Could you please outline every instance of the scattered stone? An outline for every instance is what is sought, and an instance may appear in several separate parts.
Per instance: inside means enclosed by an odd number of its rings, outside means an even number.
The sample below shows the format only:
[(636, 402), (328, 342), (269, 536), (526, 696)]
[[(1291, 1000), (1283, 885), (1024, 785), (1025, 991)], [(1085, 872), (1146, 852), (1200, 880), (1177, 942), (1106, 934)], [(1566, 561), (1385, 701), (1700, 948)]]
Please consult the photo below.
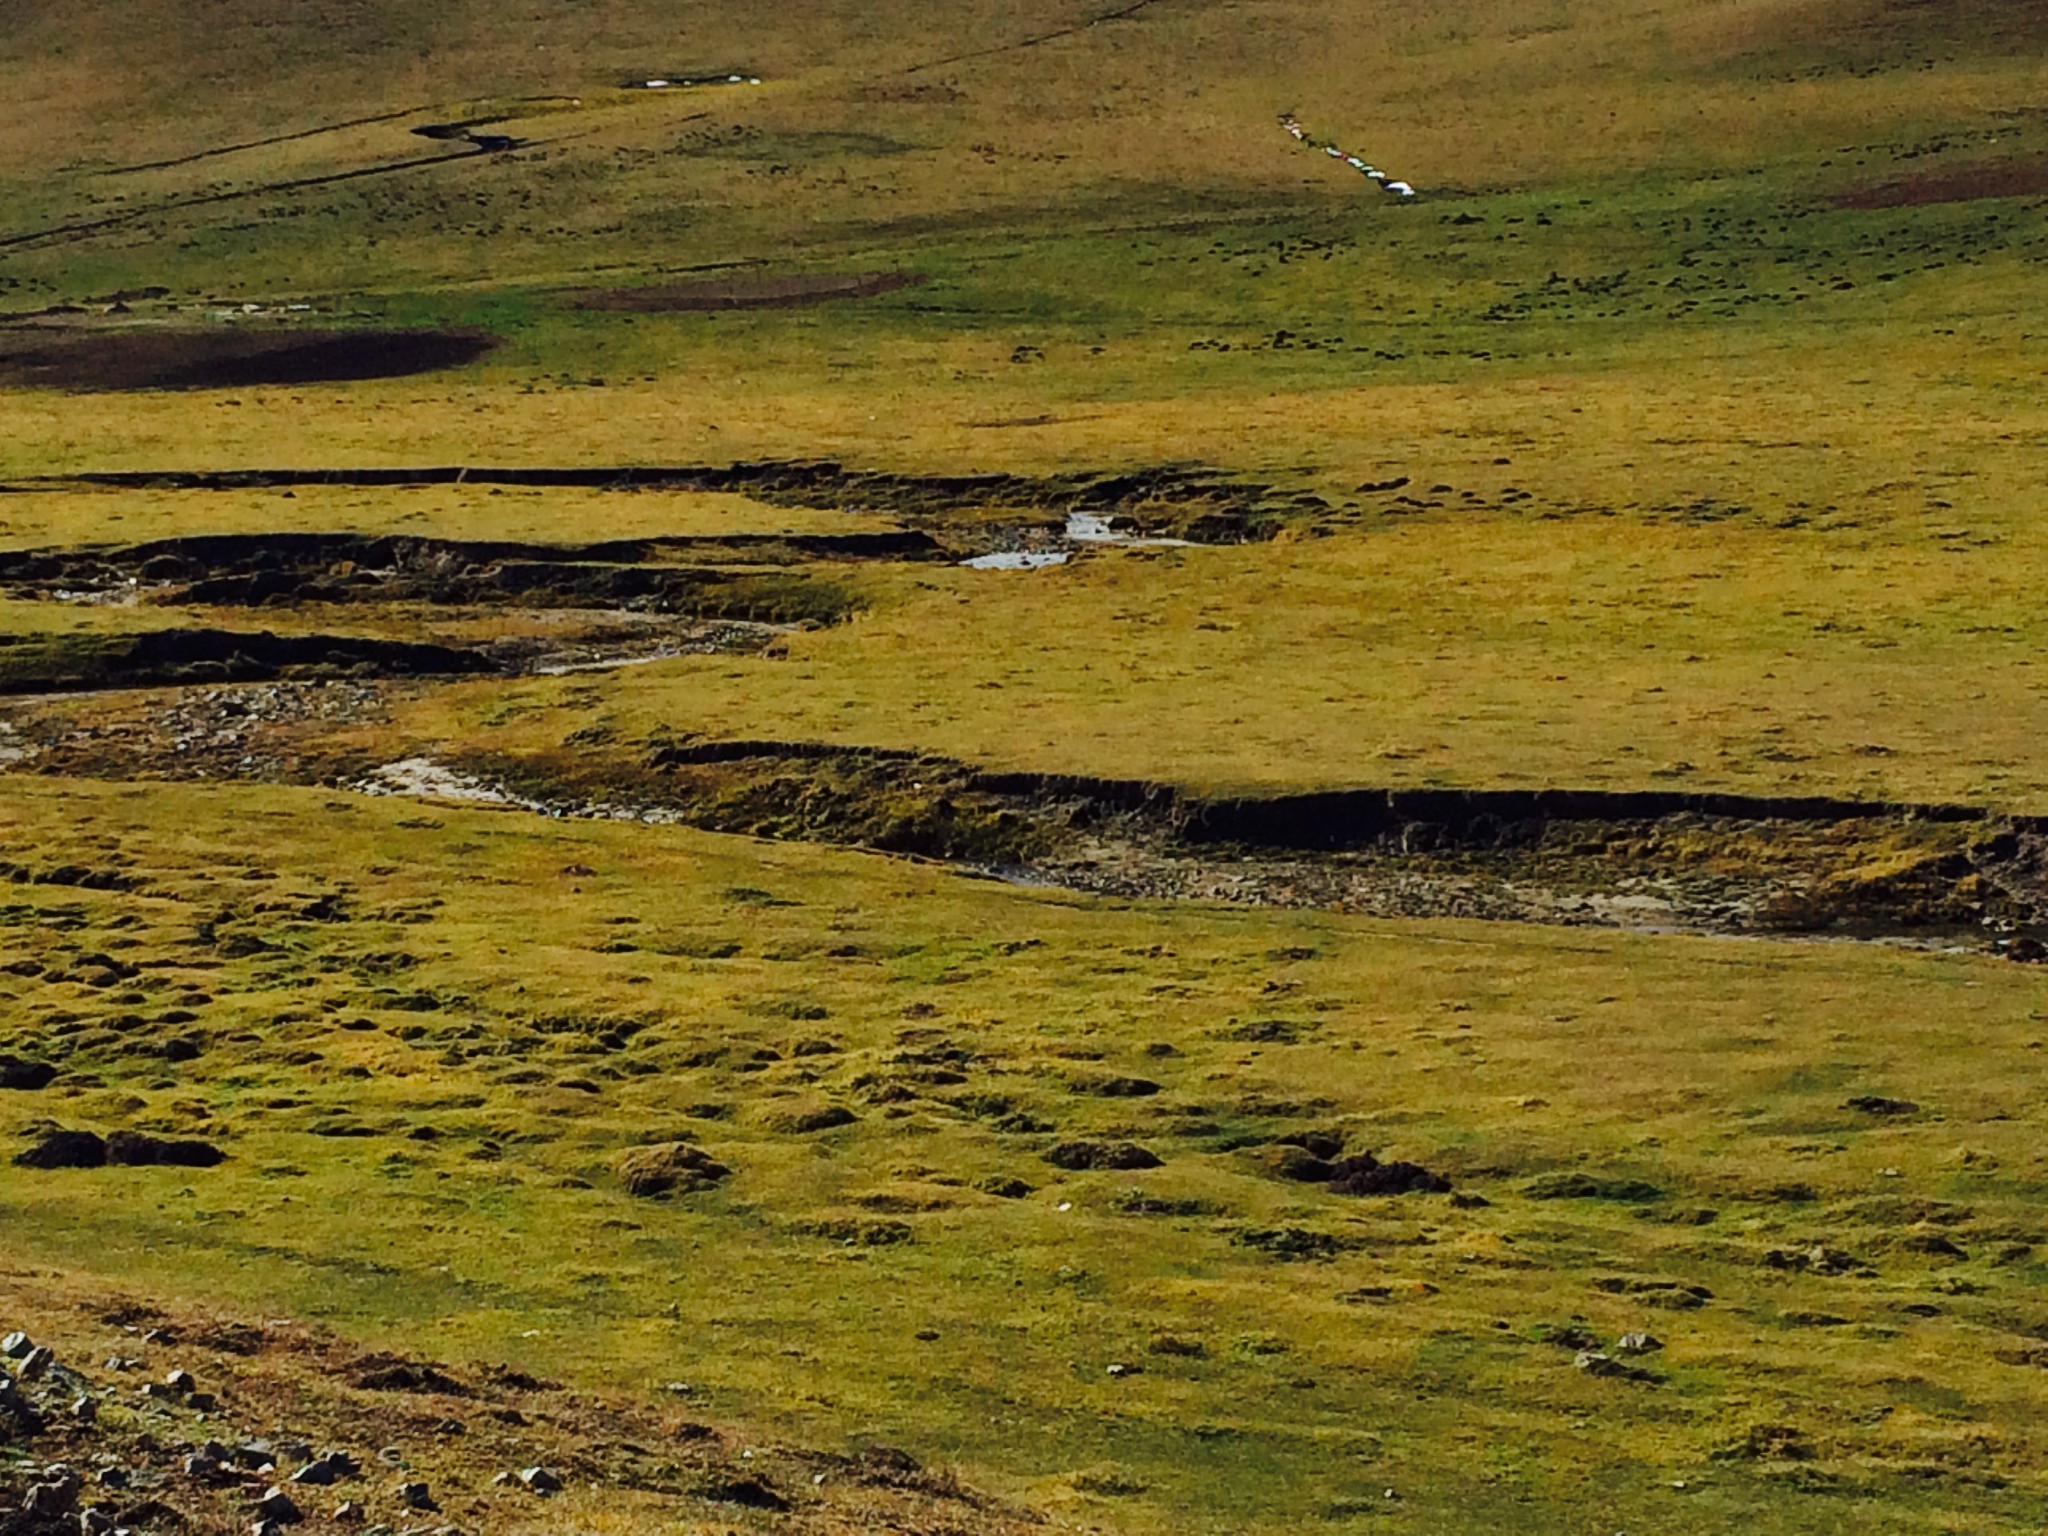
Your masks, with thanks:
[(1835, 1327), (1846, 1326), (1849, 1320), (1838, 1315), (1810, 1310), (1791, 1310), (1783, 1313), (1780, 1319), (1789, 1327)]
[(1845, 1101), (1844, 1107), (1877, 1117), (1903, 1117), (1918, 1113), (1921, 1106), (1913, 1101), (1870, 1095), (1861, 1095)]
[(187, 1371), (182, 1369), (174, 1369), (166, 1376), (164, 1385), (179, 1396), (186, 1396), (197, 1389), (196, 1379)]
[(1411, 1162), (1380, 1163), (1372, 1154), (1367, 1153), (1333, 1162), (1329, 1187), (1332, 1193), (1355, 1196), (1404, 1194), (1416, 1192), (1443, 1193), (1451, 1189), (1448, 1179)]
[(1766, 1268), (1815, 1273), (1828, 1276), (1875, 1274), (1875, 1270), (1865, 1262), (1851, 1254), (1821, 1244), (1805, 1250), (1768, 1250), (1760, 1260)]
[(118, 1528), (115, 1518), (109, 1511), (99, 1506), (90, 1506), (79, 1512), (78, 1520), (80, 1536), (108, 1536)]
[(205, 1141), (163, 1139), (125, 1131), (111, 1133), (105, 1143), (105, 1159), (109, 1164), (132, 1166), (166, 1166), (196, 1168), (213, 1167), (226, 1160), (226, 1153)]
[(1110, 1142), (1075, 1141), (1057, 1144), (1044, 1154), (1045, 1160), (1057, 1167), (1071, 1171), (1100, 1170), (1133, 1171), (1163, 1166), (1161, 1160), (1150, 1151), (1132, 1142)]
[(335, 1507), (332, 1517), (336, 1522), (346, 1524), (359, 1524), (366, 1518), (364, 1508), (353, 1501), (344, 1501)]
[[(23, 1514), (44, 1519), (58, 1518), (73, 1512), (80, 1483), (76, 1476), (67, 1468), (52, 1468), (45, 1472), (46, 1481), (33, 1484), (27, 1490), (20, 1506)], [(51, 1477), (53, 1471), (64, 1475)]]
[(91, 1132), (55, 1129), (43, 1134), (33, 1146), (16, 1155), (13, 1161), (15, 1166), (43, 1170), (97, 1168), (105, 1165), (108, 1147), (102, 1138)]
[(855, 1123), (858, 1117), (851, 1111), (840, 1105), (821, 1105), (789, 1109), (768, 1116), (767, 1122), (774, 1130), (794, 1134), (809, 1134)]
[(245, 1441), (232, 1449), (229, 1455), (235, 1465), (245, 1469), (260, 1472), (275, 1466), (277, 1457), (274, 1449), (268, 1441), (254, 1439)]
[(29, 1335), (21, 1331), (13, 1331), (0, 1338), (0, 1356), (11, 1359), (18, 1359), (28, 1354), (34, 1347)]
[(47, 1374), (55, 1360), (54, 1351), (47, 1346), (35, 1346), (21, 1359), (17, 1373), (19, 1380), (26, 1382), (37, 1381)]
[(1300, 1148), (1315, 1158), (1326, 1162), (1335, 1160), (1343, 1154), (1345, 1138), (1336, 1131), (1293, 1131), (1275, 1138), (1275, 1145)]
[(1253, 1160), (1270, 1176), (1289, 1181), (1307, 1183), (1328, 1183), (1335, 1174), (1332, 1164), (1311, 1150), (1295, 1144), (1278, 1144), (1257, 1150)]
[(790, 1509), (790, 1502), (759, 1476), (749, 1474), (738, 1476), (716, 1476), (699, 1483), (693, 1491), (698, 1498), (715, 1503), (727, 1503), (758, 1510), (780, 1512)]
[(1624, 1333), (1616, 1342), (1615, 1349), (1621, 1354), (1642, 1354), (1660, 1351), (1665, 1347), (1663, 1343), (1652, 1335), (1640, 1332)]
[(618, 1156), (613, 1166), (629, 1194), (646, 1199), (677, 1193), (694, 1193), (714, 1187), (730, 1175), (733, 1170), (687, 1143), (676, 1142), (636, 1147)]
[(292, 1474), (289, 1480), (294, 1485), (326, 1487), (333, 1485), (338, 1479), (334, 1468), (325, 1460), (314, 1460), (300, 1467)]
[(1697, 1310), (1714, 1299), (1714, 1293), (1707, 1286), (1677, 1280), (1623, 1276), (1601, 1276), (1590, 1281), (1591, 1288), (1607, 1294), (1636, 1296), (1644, 1305), (1671, 1310)]
[(1152, 1080), (1126, 1076), (1089, 1076), (1072, 1079), (1069, 1086), (1073, 1092), (1103, 1097), (1127, 1098), (1150, 1097), (1162, 1091), (1162, 1085)]
[[(469, 1387), (431, 1364), (400, 1360), (387, 1356), (372, 1356), (361, 1362), (349, 1383), (360, 1390), (413, 1392), (459, 1397), (472, 1395)], [(379, 1456), (395, 1465), (402, 1459), (394, 1449), (389, 1448)]]
[(1806, 1461), (1816, 1459), (1821, 1451), (1804, 1431), (1794, 1426), (1781, 1424), (1752, 1425), (1741, 1440), (1717, 1448), (1710, 1453), (1714, 1459), (1723, 1460), (1736, 1458), (1778, 1461)]
[(408, 1481), (397, 1485), (395, 1495), (401, 1503), (412, 1509), (428, 1511), (437, 1511), (439, 1507), (432, 1498), (428, 1485), (424, 1482)]
[(1655, 1383), (1658, 1379), (1654, 1374), (1639, 1367), (1632, 1367), (1604, 1353), (1596, 1351), (1581, 1351), (1573, 1361), (1577, 1369), (1597, 1377)]
[(1198, 1198), (1165, 1196), (1138, 1189), (1129, 1189), (1114, 1198), (1114, 1208), (1122, 1214), (1153, 1217), (1196, 1217), (1220, 1214), (1221, 1208), (1212, 1202)]
[(90, 1395), (80, 1394), (73, 1402), (70, 1410), (74, 1420), (82, 1424), (92, 1424), (97, 1420), (98, 1404)]
[(1001, 1199), (1018, 1199), (1026, 1197), (1035, 1191), (1033, 1186), (1019, 1178), (1001, 1176), (989, 1176), (976, 1182), (973, 1187), (979, 1191)]
[(525, 1469), (518, 1474), (518, 1479), (525, 1488), (538, 1495), (545, 1496), (561, 1490), (563, 1482), (544, 1467), (534, 1466)]
[(283, 1489), (272, 1486), (254, 1500), (254, 1507), (261, 1517), (282, 1526), (299, 1523), (304, 1517), (299, 1507)]
[(1523, 1193), (1533, 1199), (1591, 1199), (1635, 1203), (1653, 1202), (1663, 1199), (1663, 1191), (1656, 1185), (1640, 1180), (1624, 1178), (1605, 1178), (1583, 1173), (1564, 1173), (1539, 1177), (1523, 1187)]
[(0, 1053), (0, 1090), (39, 1091), (44, 1088), (58, 1076), (58, 1069), (50, 1064), (32, 1061)]
[(1244, 1228), (1231, 1233), (1231, 1241), (1236, 1245), (1251, 1248), (1282, 1260), (1291, 1261), (1331, 1259), (1348, 1245), (1335, 1234), (1296, 1226), (1275, 1228)]

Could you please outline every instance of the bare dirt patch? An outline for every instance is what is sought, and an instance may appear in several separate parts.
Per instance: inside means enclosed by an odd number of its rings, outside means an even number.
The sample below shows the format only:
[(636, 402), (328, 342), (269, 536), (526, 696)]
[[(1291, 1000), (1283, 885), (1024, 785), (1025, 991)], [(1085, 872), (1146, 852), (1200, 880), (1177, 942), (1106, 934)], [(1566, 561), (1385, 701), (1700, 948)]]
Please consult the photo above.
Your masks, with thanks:
[(750, 274), (643, 287), (582, 292), (571, 296), (570, 304), (577, 309), (637, 313), (684, 313), (759, 308), (787, 308), (835, 300), (872, 297), (918, 285), (928, 280), (923, 274), (896, 271), (846, 274)]
[(42, 1362), (0, 1398), (0, 1528), (14, 1536), (48, 1536), (125, 1527), (193, 1536), (263, 1528), (554, 1531), (582, 1522), (553, 1514), (550, 1499), (600, 1499), (608, 1529), (704, 1529), (707, 1502), (779, 1510), (774, 1530), (817, 1536), (883, 1529), (934, 1536), (1017, 1536), (1047, 1527), (1042, 1514), (1002, 1503), (881, 1444), (851, 1455), (778, 1442), (681, 1417), (646, 1394), (597, 1396), (496, 1363), (445, 1364), (384, 1353), (363, 1356), (352, 1342), (286, 1318), (250, 1323), (194, 1311), (176, 1315), (72, 1276), (0, 1275), (0, 1329), (19, 1330)]
[(111, 330), (34, 327), (0, 328), (0, 387), (50, 388), (78, 392), (225, 388), (304, 384), (412, 375), (460, 367), (480, 359), (498, 344), (497, 337), (471, 330), (247, 330), (222, 326)]
[(1873, 210), (2031, 196), (2048, 195), (2048, 155), (2027, 160), (1977, 164), (1914, 174), (1885, 183), (1852, 189), (1835, 198), (1836, 207), (1855, 210)]

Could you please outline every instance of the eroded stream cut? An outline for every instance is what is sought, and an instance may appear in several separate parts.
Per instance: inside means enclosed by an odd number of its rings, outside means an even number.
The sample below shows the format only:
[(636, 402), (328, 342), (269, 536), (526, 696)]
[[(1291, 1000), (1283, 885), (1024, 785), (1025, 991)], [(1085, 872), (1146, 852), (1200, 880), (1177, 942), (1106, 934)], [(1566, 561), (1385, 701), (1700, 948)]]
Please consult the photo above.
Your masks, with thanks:
[[(669, 731), (629, 738), (594, 713), (554, 745), (489, 752), (489, 731), (434, 743), (408, 739), (394, 704), (467, 679), (575, 672), (698, 653), (786, 654), (790, 631), (844, 621), (880, 591), (862, 565), (1041, 564), (1100, 546), (1242, 540), (1345, 515), (1320, 499), (1184, 467), (1112, 474), (915, 476), (776, 461), (710, 468), (285, 470), (93, 475), (16, 484), (41, 491), (150, 487), (205, 493), (307, 485), (549, 485), (741, 493), (758, 502), (883, 513), (902, 525), (800, 533), (726, 533), (554, 543), (335, 532), (192, 536), (118, 545), (0, 551), (0, 594), (19, 602), (120, 606), (97, 625), (0, 639), (0, 768), (95, 777), (258, 780), (469, 800), (547, 816), (596, 816), (845, 845), (947, 861), (985, 876), (1133, 899), (1196, 899), (1398, 916), (1465, 917), (1721, 934), (1797, 934), (1993, 950), (2026, 960), (2048, 954), (2048, 822), (1968, 806), (1561, 787), (1536, 791), (1369, 786), (1233, 798), (1164, 783), (1002, 771), (922, 751), (772, 740), (707, 740)], [(149, 608), (171, 623), (135, 632)]]
[(296, 783), (497, 806), (511, 813), (608, 819), (848, 846), (946, 861), (973, 875), (1126, 899), (1214, 901), (1397, 917), (1457, 917), (1698, 934), (1827, 938), (1994, 952), (2027, 962), (2048, 956), (2048, 818), (2002, 816), (1977, 807), (1665, 792), (1350, 789), (1311, 795), (1212, 797), (1158, 782), (988, 771), (936, 753), (661, 734), (631, 742), (600, 726), (574, 732), (552, 750), (497, 753), (407, 745), (399, 735), (369, 749), (361, 725), (386, 720), (391, 700), (434, 684), (285, 673), (265, 683), (187, 688), (137, 709), (72, 712), (55, 699), (0, 714), (0, 741), (14, 770), (127, 779), (176, 778)]
[(931, 520), (962, 529), (1028, 521), (1064, 533), (1076, 513), (1088, 518), (1084, 539), (1119, 533), (1219, 544), (1271, 538), (1284, 528), (1358, 510), (1359, 503), (1336, 504), (1310, 491), (1287, 489), (1191, 464), (1039, 475), (1003, 473), (920, 474), (858, 469), (830, 460), (767, 460), (718, 465), (311, 467), (99, 472), (19, 478), (0, 486), (4, 490), (170, 490), (227, 492), (317, 486), (376, 488), (447, 485), (740, 494), (768, 505), (818, 507), (887, 515), (915, 523)]

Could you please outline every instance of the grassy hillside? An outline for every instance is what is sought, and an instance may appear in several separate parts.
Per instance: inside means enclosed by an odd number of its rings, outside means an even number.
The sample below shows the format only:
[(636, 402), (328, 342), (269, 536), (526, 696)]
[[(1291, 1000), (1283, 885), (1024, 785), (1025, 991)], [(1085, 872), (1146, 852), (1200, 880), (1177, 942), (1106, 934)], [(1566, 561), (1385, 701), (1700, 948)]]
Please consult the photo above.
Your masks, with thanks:
[[(1423, 1530), (1547, 1529), (1565, 1502), (1607, 1527), (1745, 1522), (1762, 1529), (2017, 1529), (2040, 1506), (2032, 1416), (2038, 1312), (2039, 978), (2006, 963), (1831, 947), (1729, 944), (1093, 902), (973, 883), (928, 867), (646, 828), (530, 827), (522, 817), (302, 793), (21, 785), (0, 856), (44, 877), (59, 846), (131, 889), (18, 884), (8, 906), (12, 1042), (60, 1063), (60, 1084), (0, 1100), (10, 1134), (36, 1121), (204, 1137), (230, 1154), (217, 1169), (15, 1171), (3, 1200), (13, 1254), (251, 1313), (318, 1319), (363, 1340), (646, 1393), (679, 1379), (698, 1415), (839, 1442), (891, 1442), (1067, 1517), (1139, 1530), (1282, 1529), (1391, 1513)], [(1450, 1176), (1453, 1193), (1348, 1198), (1281, 1177), (1283, 1136), (1316, 1132)], [(637, 1200), (621, 1186), (622, 1153), (680, 1139), (732, 1170), (704, 1191)], [(1573, 1362), (1633, 1331), (1656, 1336), (1652, 1381), (1598, 1378)], [(1062, 1145), (1130, 1140), (1161, 1160), (1140, 1171), (1066, 1171)], [(1871, 1094), (1919, 1106), (1891, 1116), (1847, 1106)]]
[[(208, 1140), (218, 1167), (7, 1168), (8, 1319), (102, 1353), (114, 1287), (173, 1314), (319, 1323), (260, 1354), (335, 1425), (377, 1409), (323, 1364), (366, 1349), (559, 1378), (529, 1451), (591, 1468), (548, 1529), (1008, 1529), (1025, 1508), (1101, 1530), (2034, 1530), (2040, 1525), (2039, 970), (1994, 957), (2048, 937), (2048, 887), (2041, 757), (2048, 255), (2048, 8), (2031, 0), (1544, 1), (1162, 0), (915, 6), (29, 3), (0, 11), (0, 1042), (59, 1076), (0, 1096), (6, 1156), (61, 1127)], [(1795, 820), (1610, 822), (1567, 833), (1574, 924), (1372, 920), (1319, 895), (1313, 854), (1209, 849), (1202, 883), (1022, 889), (871, 851), (432, 803), (445, 764), (633, 803), (669, 754), (769, 743), (709, 821), (1009, 863), (1024, 833), (945, 845), (867, 835), (895, 815), (972, 826), (919, 764), (1114, 778), (1227, 796), (1363, 786), (1688, 791), (1972, 804), (1988, 818), (1815, 833)], [(1834, 857), (1799, 902), (1892, 893), (1890, 945), (1698, 937), (1644, 915), (1672, 884), (1797, 860)], [(739, 1514), (597, 1423), (602, 1398), (667, 1447), (683, 1412), (727, 1460), (754, 1446), (794, 1512)], [(1304, 1165), (1369, 1152), (1449, 1182), (1416, 1194), (1342, 1194)], [(412, 1451), (476, 1501), (524, 1429), (496, 1416), (471, 1448)], [(938, 1470), (885, 1507), (832, 1481), (882, 1443)], [(1420, 838), (1393, 879), (1468, 880), (1486, 852)], [(580, 484), (378, 477), (377, 470), (592, 470)], [(1029, 836), (1114, 839), (1047, 788)], [(177, 483), (148, 474), (313, 469), (344, 479)], [(422, 1437), (482, 1404), (426, 1391), (406, 1422)], [(1087, 508), (1181, 546), (1072, 538)], [(411, 800), (333, 787), (398, 762)], [(968, 569), (985, 554), (1069, 556), (1040, 570)], [(1324, 140), (1417, 187), (1385, 195)], [(651, 1160), (698, 1188), (631, 1194)], [(110, 1418), (167, 1444), (203, 1425)]]

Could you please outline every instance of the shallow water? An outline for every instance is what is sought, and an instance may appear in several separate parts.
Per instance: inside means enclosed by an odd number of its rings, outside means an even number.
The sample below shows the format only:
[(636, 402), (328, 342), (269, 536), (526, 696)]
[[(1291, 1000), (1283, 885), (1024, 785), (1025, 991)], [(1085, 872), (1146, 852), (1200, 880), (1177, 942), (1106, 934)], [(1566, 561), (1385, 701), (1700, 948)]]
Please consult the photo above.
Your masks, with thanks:
[(1030, 570), (1066, 564), (1071, 557), (1067, 551), (1001, 551), (972, 558), (960, 563), (969, 568), (988, 570)]
[(1108, 544), (1132, 547), (1193, 547), (1190, 540), (1161, 537), (1147, 537), (1118, 531), (1108, 518), (1089, 513), (1070, 512), (1064, 531), (1067, 538), (1076, 542)]

